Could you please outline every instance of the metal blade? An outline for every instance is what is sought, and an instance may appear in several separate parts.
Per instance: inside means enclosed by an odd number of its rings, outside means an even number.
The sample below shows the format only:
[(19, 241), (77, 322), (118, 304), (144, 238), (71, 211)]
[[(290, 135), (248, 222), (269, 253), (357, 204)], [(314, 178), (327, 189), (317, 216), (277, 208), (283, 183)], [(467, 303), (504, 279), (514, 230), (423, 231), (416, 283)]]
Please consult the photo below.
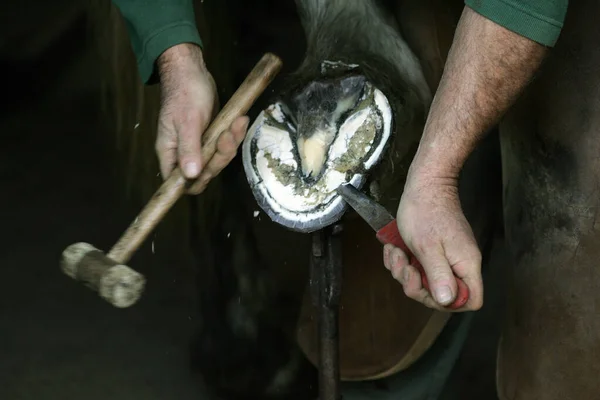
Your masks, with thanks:
[(387, 224), (394, 220), (394, 218), (385, 208), (350, 184), (343, 184), (338, 187), (337, 191), (343, 198), (368, 224), (377, 232)]

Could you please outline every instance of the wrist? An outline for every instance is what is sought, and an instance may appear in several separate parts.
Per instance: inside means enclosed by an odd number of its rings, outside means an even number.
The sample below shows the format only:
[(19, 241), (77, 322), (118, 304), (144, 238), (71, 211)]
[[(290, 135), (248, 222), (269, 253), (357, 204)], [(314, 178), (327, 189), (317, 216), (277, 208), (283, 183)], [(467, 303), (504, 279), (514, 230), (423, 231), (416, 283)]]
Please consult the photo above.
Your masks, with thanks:
[(203, 71), (207, 69), (204, 60), (202, 50), (198, 45), (191, 43), (181, 43), (167, 49), (158, 57), (157, 62), (158, 71), (161, 78), (168, 76), (175, 72), (186, 71)]
[(444, 159), (445, 155), (436, 157), (434, 156), (415, 156), (408, 172), (408, 179), (427, 180), (457, 180), (460, 174), (462, 164), (456, 160)]
[(446, 145), (439, 143), (430, 142), (427, 137), (423, 137), (418, 149), (410, 166), (407, 175), (405, 190), (409, 190), (434, 187), (457, 187), (459, 175), (462, 168), (462, 163), (459, 150)]
[(431, 140), (431, 136), (426, 131), (422, 138), (418, 149), (409, 168), (407, 180), (422, 181), (456, 181), (458, 178), (466, 157), (469, 151), (463, 147), (459, 146), (455, 143), (448, 143), (445, 139), (449, 138), (448, 133), (439, 133), (435, 139)]
[(425, 190), (429, 192), (434, 189), (436, 191), (440, 190), (445, 193), (454, 193), (458, 186), (458, 176), (451, 174), (440, 172), (435, 172), (426, 168), (420, 169), (413, 169), (412, 166), (408, 173), (404, 189), (404, 192), (419, 193)]

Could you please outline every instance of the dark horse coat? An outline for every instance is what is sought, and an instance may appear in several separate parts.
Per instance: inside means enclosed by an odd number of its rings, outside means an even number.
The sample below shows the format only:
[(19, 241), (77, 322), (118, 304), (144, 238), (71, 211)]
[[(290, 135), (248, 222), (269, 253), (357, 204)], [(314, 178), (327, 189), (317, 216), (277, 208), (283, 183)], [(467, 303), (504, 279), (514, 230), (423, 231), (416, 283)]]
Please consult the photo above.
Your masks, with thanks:
[(508, 311), (504, 323), (498, 358), (498, 383), (501, 400), (518, 400), (599, 399), (600, 395), (600, 228), (597, 221), (600, 203), (600, 47), (599, 2), (590, 0), (571, 0), (561, 36), (533, 82), (500, 125), (504, 182), (504, 215), (507, 240), (515, 261), (509, 267)]

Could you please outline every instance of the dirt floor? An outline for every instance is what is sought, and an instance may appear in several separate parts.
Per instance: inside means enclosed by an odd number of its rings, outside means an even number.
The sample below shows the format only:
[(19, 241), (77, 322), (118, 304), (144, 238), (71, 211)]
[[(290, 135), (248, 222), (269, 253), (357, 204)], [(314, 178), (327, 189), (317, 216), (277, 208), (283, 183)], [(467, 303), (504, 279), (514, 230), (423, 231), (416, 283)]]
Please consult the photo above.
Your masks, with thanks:
[[(0, 198), (1, 221), (0, 262), (0, 399), (4, 400), (197, 399), (203, 399), (201, 385), (189, 372), (188, 344), (195, 325), (195, 299), (191, 284), (185, 274), (187, 260), (148, 241), (129, 264), (145, 274), (149, 282), (145, 295), (135, 307), (119, 310), (104, 302), (91, 291), (62, 274), (58, 263), (62, 250), (72, 242), (87, 241), (107, 250), (139, 210), (126, 207), (115, 187), (112, 164), (98, 119), (98, 86), (88, 75), (96, 63), (82, 43), (70, 42), (63, 45), (64, 53), (49, 65), (47, 60), (39, 64), (3, 64), (3, 77), (8, 81), (3, 96), (7, 105), (0, 113), (0, 130), (3, 140), (0, 150), (0, 178), (3, 186)], [(495, 253), (499, 256), (489, 273), (485, 308), (477, 315), (468, 343), (442, 400), (463, 399), (494, 400), (494, 361), (501, 302), (503, 251), (500, 241)]]

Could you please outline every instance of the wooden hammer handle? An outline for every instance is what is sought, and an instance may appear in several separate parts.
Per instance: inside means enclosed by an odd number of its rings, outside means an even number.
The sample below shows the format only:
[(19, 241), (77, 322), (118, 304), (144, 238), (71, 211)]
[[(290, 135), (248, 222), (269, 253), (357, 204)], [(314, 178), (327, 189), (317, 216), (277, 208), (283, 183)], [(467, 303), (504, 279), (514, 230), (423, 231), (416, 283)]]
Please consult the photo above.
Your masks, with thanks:
[[(261, 59), (211, 123), (202, 136), (202, 147), (201, 152), (203, 165), (207, 165), (216, 152), (217, 142), (221, 133), (228, 129), (236, 118), (246, 114), (256, 100), (271, 82), (280, 70), (282, 65), (280, 58), (268, 52)], [(130, 258), (165, 215), (191, 184), (182, 174), (179, 168), (175, 168), (171, 175), (166, 179), (134, 221), (124, 233), (108, 254), (109, 258), (119, 263), (127, 263)]]

